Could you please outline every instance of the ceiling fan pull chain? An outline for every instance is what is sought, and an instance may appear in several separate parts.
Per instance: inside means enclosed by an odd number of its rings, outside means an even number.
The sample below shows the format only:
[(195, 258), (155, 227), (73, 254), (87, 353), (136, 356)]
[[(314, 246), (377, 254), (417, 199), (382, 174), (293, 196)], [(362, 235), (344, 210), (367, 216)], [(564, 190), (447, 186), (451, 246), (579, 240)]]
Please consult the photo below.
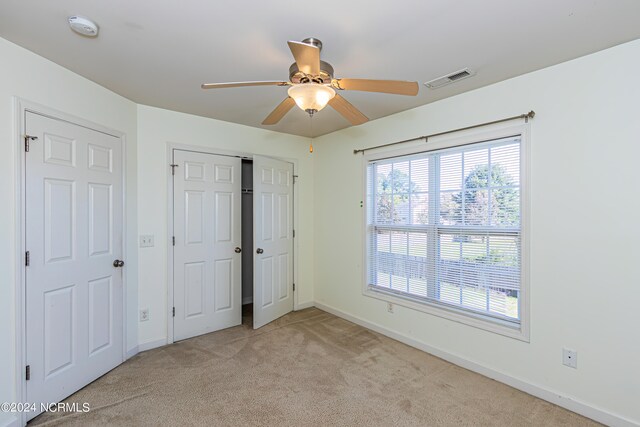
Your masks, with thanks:
[(309, 152), (312, 153), (313, 153), (313, 147), (312, 143), (313, 139), (313, 114), (310, 114), (310, 145)]

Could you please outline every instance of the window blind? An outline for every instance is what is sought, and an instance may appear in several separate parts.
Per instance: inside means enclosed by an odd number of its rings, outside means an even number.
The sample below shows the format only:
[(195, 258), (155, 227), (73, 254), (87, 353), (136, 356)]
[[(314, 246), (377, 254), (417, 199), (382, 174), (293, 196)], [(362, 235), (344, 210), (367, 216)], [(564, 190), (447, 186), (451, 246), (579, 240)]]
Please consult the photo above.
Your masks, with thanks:
[(519, 324), (519, 304), (521, 268), (520, 137), (511, 137), (492, 141), (369, 162), (367, 170), (367, 278), (370, 288), (424, 302), (470, 312)]

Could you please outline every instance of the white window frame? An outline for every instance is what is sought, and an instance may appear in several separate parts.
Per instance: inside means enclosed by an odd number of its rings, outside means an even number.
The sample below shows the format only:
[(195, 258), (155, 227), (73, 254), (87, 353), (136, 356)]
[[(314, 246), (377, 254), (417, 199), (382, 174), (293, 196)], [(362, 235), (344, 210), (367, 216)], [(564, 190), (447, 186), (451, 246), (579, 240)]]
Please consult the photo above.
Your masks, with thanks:
[[(363, 197), (362, 228), (362, 271), (363, 295), (426, 313), (487, 331), (523, 341), (529, 342), (529, 220), (530, 204), (529, 192), (530, 171), (529, 162), (530, 154), (530, 125), (526, 124), (496, 126), (457, 133), (431, 139), (425, 144), (424, 142), (401, 149), (385, 150), (374, 150), (369, 154), (365, 154), (362, 159), (362, 191)], [(427, 301), (369, 285), (367, 278), (368, 265), (367, 246), (367, 213), (369, 209), (367, 194), (367, 170), (369, 163), (373, 161), (457, 147), (515, 136), (520, 136), (520, 197), (521, 261), (519, 303), (520, 325), (486, 316), (481, 313), (476, 313)]]

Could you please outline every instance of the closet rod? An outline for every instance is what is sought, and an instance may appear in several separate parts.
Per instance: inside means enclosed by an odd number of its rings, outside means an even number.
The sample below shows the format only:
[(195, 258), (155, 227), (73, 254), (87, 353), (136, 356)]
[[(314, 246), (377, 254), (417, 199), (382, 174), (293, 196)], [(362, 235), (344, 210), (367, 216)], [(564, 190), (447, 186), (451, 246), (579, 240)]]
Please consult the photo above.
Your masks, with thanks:
[(395, 145), (419, 140), (424, 139), (427, 143), (429, 138), (466, 130), (489, 125), (500, 123), (517, 119), (525, 119), (525, 123), (530, 119), (534, 118), (535, 113), (533, 110), (528, 113), (492, 121), (447, 131), (432, 134), (408, 139), (404, 140), (380, 145), (361, 149), (354, 149), (353, 153), (356, 154), (371, 150)]

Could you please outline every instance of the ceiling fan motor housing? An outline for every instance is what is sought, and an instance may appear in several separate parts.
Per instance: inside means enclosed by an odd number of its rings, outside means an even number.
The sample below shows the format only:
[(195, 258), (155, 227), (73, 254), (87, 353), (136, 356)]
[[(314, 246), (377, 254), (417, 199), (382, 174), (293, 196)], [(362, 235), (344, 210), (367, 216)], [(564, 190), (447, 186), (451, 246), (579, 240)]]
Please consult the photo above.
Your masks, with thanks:
[(295, 84), (302, 83), (309, 83), (311, 82), (323, 84), (330, 83), (333, 78), (334, 70), (332, 66), (328, 63), (324, 61), (320, 61), (320, 74), (317, 76), (309, 76), (301, 72), (300, 71), (296, 63), (293, 63), (290, 67), (289, 71), (290, 75), (290, 81)]

